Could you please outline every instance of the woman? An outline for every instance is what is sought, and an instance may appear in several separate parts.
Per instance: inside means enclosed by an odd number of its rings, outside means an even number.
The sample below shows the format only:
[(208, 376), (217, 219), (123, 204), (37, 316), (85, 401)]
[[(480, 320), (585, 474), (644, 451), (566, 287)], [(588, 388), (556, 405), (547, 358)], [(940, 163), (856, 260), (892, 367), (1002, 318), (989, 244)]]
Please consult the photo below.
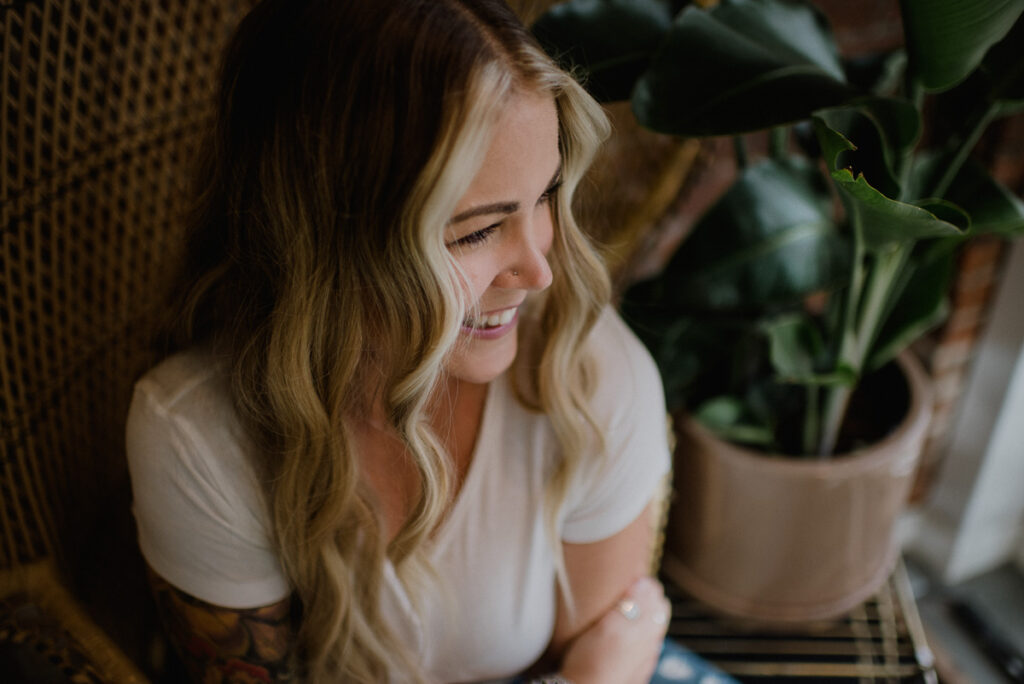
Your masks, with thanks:
[(645, 576), (651, 545), (650, 502), (668, 466), (661, 388), (652, 362), (608, 306), (609, 286), (600, 261), (572, 219), (570, 196), (608, 127), (598, 106), (542, 53), (501, 0), (272, 0), (261, 4), (242, 22), (228, 50), (188, 253), (181, 349), (138, 382), (126, 430), (139, 536), (168, 632), (198, 681), (493, 681), (526, 672), (557, 672), (546, 681), (645, 683), (654, 667), (669, 612), (659, 584)]

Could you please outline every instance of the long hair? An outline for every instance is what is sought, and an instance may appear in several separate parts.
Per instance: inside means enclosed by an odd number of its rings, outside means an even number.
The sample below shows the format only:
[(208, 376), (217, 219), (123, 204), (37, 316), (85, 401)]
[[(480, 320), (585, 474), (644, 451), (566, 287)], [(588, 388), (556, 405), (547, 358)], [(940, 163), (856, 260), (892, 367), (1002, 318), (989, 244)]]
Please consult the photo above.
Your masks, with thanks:
[[(555, 523), (572, 472), (588, 445), (602, 439), (586, 408), (591, 377), (581, 344), (610, 295), (603, 264), (571, 216), (571, 194), (608, 129), (600, 108), (538, 48), (528, 33), (501, 0), (271, 0), (260, 4), (242, 21), (226, 54), (214, 123), (197, 178), (200, 191), (188, 243), (180, 339), (183, 344), (206, 344), (231, 370), (232, 395), (253, 444), (279, 556), (300, 605), (296, 659), (303, 676), (312, 681), (379, 682), (396, 673), (411, 681), (423, 680), (412, 657), (388, 628), (379, 608), (385, 561), (390, 560), (411, 588), (430, 575), (421, 547), (450, 504), (454, 478), (449, 456), (427, 423), (426, 410), (465, 315), (458, 270), (443, 241), (444, 227), (480, 166), (501, 108), (518, 92), (544, 92), (556, 99), (564, 180), (554, 205), (555, 238), (549, 257), (555, 280), (521, 324), (516, 394), (529, 407), (548, 415), (564, 452), (549, 480), (544, 519), (557, 552)], [(402, 527), (390, 542), (356, 455), (352, 420), (368, 417), (372, 406), (380, 407), (418, 472), (419, 492)]]

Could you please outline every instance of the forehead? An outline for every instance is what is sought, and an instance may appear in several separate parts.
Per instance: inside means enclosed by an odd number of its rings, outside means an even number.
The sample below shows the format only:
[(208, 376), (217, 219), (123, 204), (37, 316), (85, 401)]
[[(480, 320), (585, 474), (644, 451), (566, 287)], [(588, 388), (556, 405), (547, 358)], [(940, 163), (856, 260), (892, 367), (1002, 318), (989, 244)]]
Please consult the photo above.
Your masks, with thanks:
[(488, 149), (481, 165), (462, 200), (458, 204), (456, 213), (477, 202), (514, 200), (523, 202), (540, 187), (541, 193), (559, 165), (559, 119), (554, 99), (551, 95), (528, 92), (518, 92), (512, 95), (495, 122)]

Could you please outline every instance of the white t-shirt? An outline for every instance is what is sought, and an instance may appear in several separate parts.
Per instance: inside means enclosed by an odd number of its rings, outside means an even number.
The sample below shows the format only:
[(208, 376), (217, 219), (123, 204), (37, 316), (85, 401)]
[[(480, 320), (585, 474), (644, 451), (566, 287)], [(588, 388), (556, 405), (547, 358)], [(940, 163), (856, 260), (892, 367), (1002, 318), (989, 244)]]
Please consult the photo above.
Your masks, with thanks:
[[(444, 586), (427, 597), (422, 617), (416, 615), (392, 567), (387, 565), (382, 610), (393, 629), (411, 646), (431, 676), (441, 682), (483, 681), (512, 676), (537, 659), (551, 638), (555, 615), (555, 571), (551, 547), (545, 537), (543, 508), (544, 474), (560, 449), (547, 417), (527, 411), (514, 399), (505, 374), (490, 384), (471, 466), (450, 514), (427, 548)], [(151, 567), (175, 586), (207, 602), (231, 608), (250, 608), (280, 601), (291, 591), (274, 553), (266, 509), (245, 436), (231, 402), (223, 373), (201, 353), (176, 354), (147, 373), (137, 384), (127, 423), (127, 446), (141, 550)], [(611, 309), (602, 315), (589, 340), (601, 370), (591, 409), (606, 433), (607, 458), (588, 458), (571, 484), (560, 527), (563, 542), (588, 543), (611, 537), (640, 515), (670, 465), (661, 382), (649, 354)]]

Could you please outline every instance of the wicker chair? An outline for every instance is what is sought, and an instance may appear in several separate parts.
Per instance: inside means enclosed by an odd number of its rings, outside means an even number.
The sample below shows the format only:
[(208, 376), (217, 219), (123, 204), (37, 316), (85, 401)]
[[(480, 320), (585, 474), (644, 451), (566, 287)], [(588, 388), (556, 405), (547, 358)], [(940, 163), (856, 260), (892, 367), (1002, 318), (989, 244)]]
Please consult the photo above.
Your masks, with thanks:
[[(131, 661), (148, 663), (156, 627), (135, 544), (124, 455), (123, 425), (134, 379), (157, 359), (153, 336), (164, 288), (177, 256), (188, 169), (199, 131), (208, 115), (216, 67), (224, 41), (249, 4), (246, 0), (13, 0), (0, 0), (0, 453), (0, 649), (1, 681), (23, 680), (49, 665), (44, 681), (101, 681), (144, 681)], [(40, 656), (35, 666), (11, 649), (20, 644)]]
[[(225, 40), (252, 0), (0, 0), (0, 455), (0, 681), (140, 682), (161, 676), (158, 629), (135, 539), (124, 453), (124, 420), (134, 380), (161, 356), (154, 337), (164, 293), (178, 257), (190, 162), (209, 111), (218, 60)], [(533, 16), (552, 0), (513, 0), (512, 6)]]

